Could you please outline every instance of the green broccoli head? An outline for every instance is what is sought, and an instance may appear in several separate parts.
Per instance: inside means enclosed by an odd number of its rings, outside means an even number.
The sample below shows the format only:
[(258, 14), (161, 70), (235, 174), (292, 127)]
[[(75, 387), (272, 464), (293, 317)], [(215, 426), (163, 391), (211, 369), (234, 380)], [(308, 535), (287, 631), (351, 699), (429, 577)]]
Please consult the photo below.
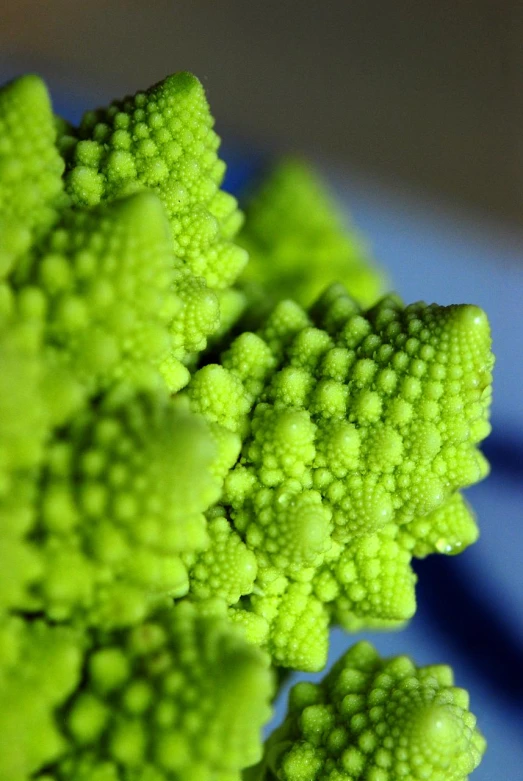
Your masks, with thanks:
[[(485, 476), (489, 467), (476, 445), (488, 434), (492, 362), (488, 321), (482, 311), (470, 305), (443, 307), (419, 303), (407, 307), (390, 295), (368, 310), (362, 310), (340, 285), (332, 285), (307, 312), (288, 300), (278, 305), (256, 334), (243, 334), (222, 354), (222, 365), (208, 365), (196, 373), (187, 391), (195, 410), (243, 435), (242, 457), (226, 478), (222, 501), (238, 534), (257, 559), (258, 576), (247, 607), (269, 621), (269, 644), (278, 663), (296, 667), (296, 639), (292, 627), (304, 626), (298, 615), (318, 613), (325, 633), (329, 616), (347, 628), (401, 625), (415, 611), (414, 576), (409, 566), (412, 555), (456, 551), (476, 539), (475, 524), (457, 492)], [(313, 633), (303, 636), (308, 648), (299, 657), (308, 670), (323, 666), (327, 637), (311, 651)], [(300, 606), (288, 613), (288, 605), (295, 604), (298, 589)]]
[(83, 685), (56, 714), (67, 744), (60, 759), (44, 778), (59, 781), (88, 781), (127, 778), (153, 779), (157, 781), (184, 781), (189, 778), (199, 781), (240, 781), (240, 770), (259, 761), (262, 752), (261, 728), (270, 716), (270, 700), (273, 686), (268, 656), (247, 642), (223, 615), (202, 616), (189, 604), (153, 614), (145, 623), (131, 629), (96, 635), (84, 659)]
[(226, 318), (230, 317), (231, 302), (223, 296), (247, 262), (247, 253), (232, 241), (242, 221), (235, 199), (220, 188), (226, 166), (217, 155), (219, 141), (201, 83), (190, 73), (177, 73), (145, 91), (112, 103), (110, 107), (86, 114), (77, 130), (62, 134), (61, 146), (67, 162), (65, 188), (75, 206), (92, 207), (100, 203), (113, 200), (145, 188), (156, 193), (164, 207), (170, 229), (171, 263), (176, 272), (175, 289), (182, 303), (176, 331), (178, 351), (177, 356), (182, 358), (205, 347), (207, 337), (220, 328), (220, 306)]
[(451, 668), (443, 665), (417, 668), (407, 656), (383, 660), (369, 643), (359, 642), (341, 658), (321, 683), (300, 682), (294, 686), (289, 696), (289, 710), (284, 722), (268, 740), (262, 765), (246, 774), (250, 781), (265, 781), (397, 781), (404, 779), (411, 781), (465, 781), (479, 763), (485, 748), (485, 740), (476, 727), (476, 717), (468, 711), (469, 701), (467, 692), (454, 686)]
[(64, 168), (64, 163), (55, 145), (56, 133), (51, 105), (45, 84), (36, 76), (26, 75), (0, 88), (0, 279), (10, 271), (18, 257), (51, 228), (56, 219), (58, 208), (64, 204), (62, 175)]
[[(45, 259), (46, 284), (53, 287), (53, 297), (79, 295), (89, 287), (95, 309), (109, 305), (101, 290), (93, 291), (92, 272), (102, 273), (108, 290), (128, 269), (102, 269), (98, 255), (125, 249), (102, 242), (83, 249), (96, 257), (77, 263), (82, 232), (103, 233), (112, 218), (119, 223), (116, 233), (122, 236), (129, 266), (129, 248), (136, 242), (133, 276), (151, 293), (145, 297), (150, 305), (154, 292), (170, 291), (171, 303), (159, 302), (156, 320), (169, 321), (170, 352), (160, 345), (160, 333), (153, 334), (154, 318), (140, 324), (145, 335), (140, 348), (152, 348), (153, 363), (160, 352), (167, 352), (161, 368), (172, 390), (178, 390), (189, 378), (181, 364), (206, 347), (207, 337), (233, 321), (242, 305), (230, 287), (247, 261), (247, 253), (232, 241), (243, 219), (234, 198), (219, 188), (226, 168), (217, 155), (219, 141), (201, 83), (191, 74), (179, 72), (147, 91), (86, 114), (78, 130), (53, 116), (45, 84), (35, 76), (23, 77), (0, 89), (0, 277), (4, 277), (19, 266), (16, 280), (27, 283), (28, 266), (33, 272), (30, 282), (41, 285), (36, 268), (42, 261), (41, 241), (61, 217), (66, 222), (67, 241), (59, 229), (60, 247), (52, 236), (46, 252), (64, 257), (62, 264)], [(125, 209), (91, 211), (97, 206), (128, 197), (144, 189), (155, 193), (164, 207), (154, 209), (152, 197), (128, 201), (126, 225)], [(79, 327), (80, 314), (72, 305), (62, 316), (68, 331)], [(140, 321), (140, 311), (122, 312), (119, 321), (112, 324), (120, 336), (124, 318)], [(100, 359), (109, 360), (107, 340), (114, 334), (106, 332)], [(153, 260), (148, 281), (138, 263)], [(146, 258), (145, 239), (151, 242), (156, 258)], [(136, 236), (130, 227), (133, 209), (137, 224)], [(162, 254), (165, 270), (153, 269)], [(120, 290), (124, 294), (121, 309), (132, 290)], [(69, 280), (65, 280), (64, 264), (69, 266)]]
[(126, 386), (119, 386), (76, 415), (70, 423), (57, 431), (47, 446), (37, 487), (35, 522), (29, 536), (40, 556), (41, 571), (23, 605), (28, 609), (44, 611), (51, 620), (79, 622), (110, 627), (135, 623), (142, 619), (156, 599), (186, 594), (189, 579), (180, 554), (204, 548), (208, 543), (204, 511), (219, 497), (224, 473), (232, 464), (223, 457), (206, 423), (161, 393), (138, 393)]
[[(411, 556), (458, 552), (478, 536), (474, 519), (459, 490), (484, 476), (488, 468), (476, 445), (487, 435), (492, 360), (487, 319), (476, 307), (405, 306), (391, 295), (366, 311), (337, 283), (307, 310), (301, 307), (335, 274), (363, 301), (374, 301), (380, 284), (307, 169), (296, 162), (285, 165), (251, 208), (242, 241), (253, 250), (252, 278), (233, 288), (248, 256), (233, 240), (242, 220), (234, 199), (220, 190), (224, 169), (203, 87), (191, 74), (182, 73), (86, 116), (78, 129), (53, 116), (45, 85), (35, 76), (23, 77), (0, 89), (0, 655), (0, 776), (7, 781), (239, 781), (242, 770), (260, 760), (259, 729), (268, 716), (272, 683), (268, 663), (309, 671), (323, 667), (331, 622), (349, 628), (400, 626), (416, 609)], [(321, 686), (296, 688), (288, 721), (272, 738), (258, 777), (293, 781), (408, 778), (459, 781), (476, 765), (483, 747), (460, 691), (452, 688), (447, 668), (418, 671), (406, 659), (383, 663), (362, 644), (343, 659)], [(226, 335), (246, 306), (254, 320), (271, 300), (270, 286), (278, 295), (297, 294), (300, 302), (282, 301), (252, 334)], [(228, 343), (217, 365), (200, 356), (210, 337)]]

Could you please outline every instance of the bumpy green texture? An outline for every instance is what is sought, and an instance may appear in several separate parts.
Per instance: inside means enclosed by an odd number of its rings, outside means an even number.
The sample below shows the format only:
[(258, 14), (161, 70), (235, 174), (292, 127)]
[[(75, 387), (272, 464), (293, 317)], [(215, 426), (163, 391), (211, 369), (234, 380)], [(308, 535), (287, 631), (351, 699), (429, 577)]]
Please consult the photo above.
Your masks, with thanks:
[(423, 558), (432, 553), (443, 553), (449, 555), (456, 555), (478, 539), (479, 532), (472, 509), (461, 493), (457, 492), (439, 507), (427, 516), (421, 517), (404, 526), (400, 531), (401, 544), (411, 551), (416, 558)]
[(468, 710), (469, 698), (466, 691), (454, 686), (451, 668), (442, 665), (419, 668), (406, 656), (383, 660), (369, 643), (359, 642), (340, 659), (321, 683), (300, 682), (290, 692), (288, 716), (268, 740), (263, 763), (244, 775), (250, 781), (407, 781), (465, 781), (479, 763), (485, 748), (485, 740), (476, 727), (476, 717)]
[(197, 372), (187, 390), (194, 410), (243, 436), (241, 459), (226, 478), (222, 505), (241, 539), (256, 556), (258, 572), (251, 596), (237, 604), (237, 610), (249, 609), (268, 624), (268, 647), (278, 665), (318, 670), (325, 663), (328, 623), (333, 620), (348, 629), (399, 625), (412, 616), (415, 610), (414, 575), (410, 567), (411, 557), (436, 552), (457, 552), (477, 537), (473, 518), (457, 491), (485, 477), (489, 467), (476, 445), (488, 434), (492, 361), (489, 326), (484, 312), (471, 305), (443, 307), (418, 303), (407, 307), (390, 295), (367, 311), (361, 309), (340, 284), (332, 285), (308, 312), (289, 300), (279, 304), (256, 334), (243, 333), (222, 355), (222, 365), (208, 365)]
[(33, 310), (38, 304), (45, 323), (45, 340), (49, 361), (68, 370), (90, 395), (123, 378), (144, 386), (163, 384), (160, 371), (170, 387), (178, 387), (187, 381), (188, 371), (174, 357), (175, 350), (170, 327), (181, 305), (172, 291), (174, 276), (167, 221), (161, 203), (154, 195), (145, 192), (90, 210), (68, 210), (44, 243), (26, 258), (14, 277), (15, 290), (22, 292), (33, 291)]
[(169, 222), (175, 289), (182, 303), (181, 313), (176, 322), (176, 358), (184, 359), (190, 353), (205, 348), (207, 337), (220, 327), (220, 300), (227, 320), (232, 304), (222, 293), (233, 283), (247, 261), (247, 253), (231, 241), (241, 224), (242, 217), (232, 196), (219, 189), (226, 167), (217, 155), (219, 139), (213, 129), (213, 122), (201, 83), (190, 73), (177, 73), (147, 90), (113, 103), (110, 107), (86, 114), (77, 130), (61, 133), (60, 145), (67, 162), (65, 188), (75, 206), (90, 207), (146, 188), (156, 193), (162, 202)]
[(257, 562), (254, 553), (250, 551), (233, 528), (221, 509), (217, 507), (208, 514), (208, 527), (209, 543), (205, 550), (196, 554), (185, 554), (184, 559), (189, 566), (191, 595), (198, 599), (223, 599), (228, 605), (237, 603), (241, 596), (252, 592), (257, 572)]
[(161, 393), (137, 393), (124, 386), (117, 386), (97, 403), (78, 413), (67, 426), (58, 430), (47, 446), (38, 487), (35, 524), (30, 537), (38, 546), (42, 570), (26, 603), (29, 609), (43, 611), (53, 621), (81, 621), (93, 625), (111, 627), (135, 623), (142, 619), (154, 600), (167, 595), (179, 597), (188, 590), (188, 576), (180, 554), (204, 548), (208, 543), (204, 511), (219, 497), (224, 476), (238, 452), (225, 462), (206, 423)]
[(72, 693), (79, 683), (82, 657), (78, 636), (68, 628), (50, 627), (39, 621), (28, 623), (17, 617), (0, 619), (0, 778), (4, 781), (25, 781), (42, 766), (56, 759), (64, 749), (66, 744), (56, 719), (56, 711)]
[[(234, 288), (248, 256), (233, 240), (242, 220), (234, 199), (219, 189), (225, 168), (201, 83), (183, 72), (110, 107), (86, 114), (78, 129), (53, 116), (45, 85), (35, 76), (22, 77), (0, 90), (0, 779), (16, 781), (240, 781), (242, 770), (261, 760), (260, 728), (270, 715), (271, 664), (315, 671), (325, 664), (331, 622), (348, 628), (400, 626), (415, 610), (411, 556), (457, 552), (477, 538), (475, 521), (459, 490), (485, 475), (487, 468), (475, 445), (487, 434), (492, 361), (486, 316), (474, 307), (409, 306), (389, 297), (366, 312), (338, 285), (330, 288), (309, 311), (290, 301), (281, 302), (256, 333), (226, 336), (253, 291), (267, 284), (277, 298), (289, 291), (308, 304), (327, 280), (337, 275), (361, 301), (374, 301), (380, 283), (307, 169), (297, 163), (285, 164), (253, 205), (244, 240), (254, 248), (252, 280)], [(260, 772), (305, 781), (321, 755), (324, 768), (339, 760), (344, 766), (330, 781), (366, 776), (366, 781), (424, 778), (439, 780), (447, 759), (457, 781), (472, 768), (482, 747), (464, 710), (464, 696), (452, 688), (443, 667), (419, 673), (406, 660), (383, 664), (363, 645), (345, 670), (342, 661), (309, 703), (310, 686), (296, 690), (288, 723), (306, 737), (293, 748), (277, 736)], [(343, 686), (350, 686), (351, 722), (338, 727), (335, 700)], [(229, 342), (218, 365), (200, 356), (210, 337)], [(178, 394), (200, 359), (186, 394)], [(275, 282), (274, 267), (285, 273)]]
[(51, 106), (45, 85), (38, 77), (27, 75), (9, 84), (0, 89), (0, 279), (10, 270), (17, 257), (50, 228), (56, 217), (56, 208), (63, 203), (63, 188), (61, 176), (64, 169), (64, 163), (55, 146), (55, 128)]
[(373, 265), (362, 239), (353, 228), (348, 228), (320, 178), (309, 164), (299, 159), (289, 158), (280, 161), (263, 179), (246, 204), (246, 220), (237, 240), (249, 253), (249, 262), (240, 279), (240, 285), (246, 294), (249, 304), (247, 315), (250, 319), (267, 311), (282, 298), (290, 297), (303, 306), (309, 306), (328, 284), (336, 280), (344, 284), (349, 292), (364, 306), (372, 305), (386, 290), (383, 277)]
[[(0, 314), (0, 563), (0, 618), (5, 610), (19, 604), (29, 585), (41, 573), (37, 549), (28, 543), (26, 536), (34, 521), (35, 473), (42, 459), (45, 439), (50, 425), (49, 412), (44, 396), (44, 367), (40, 358), (41, 330), (37, 325), (19, 322), (14, 312), (4, 311)], [(2, 303), (7, 303), (4, 297)]]
[(95, 640), (86, 657), (83, 670), (84, 685), (67, 703), (58, 716), (68, 745), (60, 761), (42, 776), (45, 781), (210, 781), (240, 781), (240, 770), (260, 760), (262, 751), (261, 728), (270, 716), (269, 702), (273, 686), (268, 657), (260, 650), (247, 643), (223, 616), (202, 617), (188, 604), (156, 614), (138, 627), (102, 635)]
[[(53, 116), (45, 84), (35, 76), (23, 77), (0, 89), (0, 227), (3, 283), (0, 289), (0, 473), (0, 613), (13, 608), (42, 611), (55, 621), (78, 621), (109, 626), (140, 620), (150, 600), (160, 594), (182, 595), (188, 587), (187, 570), (180, 557), (209, 545), (203, 512), (218, 499), (224, 476), (238, 456), (238, 437), (173, 406), (166, 395), (187, 383), (190, 374), (179, 358), (201, 345), (201, 326), (210, 308), (217, 315), (217, 302), (196, 264), (206, 262), (206, 276), (217, 286), (226, 287), (227, 258), (246, 258), (227, 238), (240, 219), (233, 200), (218, 190), (224, 167), (215, 154), (218, 142), (201, 84), (189, 74), (179, 74), (134, 100), (128, 119), (137, 171), (133, 181), (115, 183), (114, 164), (123, 158), (109, 149), (112, 142), (122, 145), (123, 131), (102, 141), (99, 121), (92, 121), (96, 141), (74, 139), (74, 129)], [(78, 196), (71, 182), (90, 178), (76, 166), (77, 156), (97, 148), (107, 187), (98, 203)], [(153, 185), (150, 174), (169, 161), (169, 177)], [(151, 160), (152, 136), (163, 149), (165, 162)], [(62, 177), (64, 163), (58, 149), (69, 159), (65, 195)], [(108, 111), (121, 126), (123, 112)], [(143, 142), (145, 126), (150, 128), (150, 144)], [(148, 121), (139, 123), (140, 111)]]

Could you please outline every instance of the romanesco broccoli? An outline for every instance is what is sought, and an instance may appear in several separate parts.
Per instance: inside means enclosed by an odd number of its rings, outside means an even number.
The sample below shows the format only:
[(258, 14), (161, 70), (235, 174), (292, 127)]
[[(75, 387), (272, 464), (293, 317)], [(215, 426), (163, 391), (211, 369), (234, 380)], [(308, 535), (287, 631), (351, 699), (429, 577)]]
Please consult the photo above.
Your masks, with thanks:
[(226, 318), (229, 306), (235, 306), (223, 292), (233, 283), (247, 261), (247, 253), (232, 241), (243, 220), (234, 197), (219, 189), (226, 167), (217, 155), (219, 139), (213, 129), (213, 122), (201, 83), (190, 73), (178, 73), (143, 92), (113, 103), (106, 109), (87, 112), (78, 129), (62, 135), (60, 142), (66, 161), (65, 188), (74, 205), (90, 207), (146, 188), (156, 193), (162, 201), (169, 222), (175, 289), (182, 303), (182, 319), (178, 321), (176, 358), (185, 359), (189, 353), (204, 349), (207, 337), (218, 329), (220, 324), (220, 301)]
[(245, 781), (370, 781), (465, 781), (478, 764), (485, 749), (485, 740), (476, 727), (476, 717), (468, 711), (469, 699), (465, 691), (454, 686), (452, 670), (443, 664), (419, 668), (406, 656), (383, 660), (368, 642), (360, 642), (350, 649), (335, 665), (321, 683), (300, 682), (290, 692), (288, 714), (284, 722), (269, 738), (262, 764), (246, 773)]
[(182, 304), (173, 293), (174, 276), (167, 223), (161, 203), (151, 194), (144, 192), (92, 209), (67, 210), (51, 234), (21, 263), (14, 277), (13, 284), (17, 295), (25, 295), (28, 289), (41, 297), (40, 307), (45, 323), (45, 340), (49, 361), (66, 367), (90, 396), (116, 382), (126, 378), (137, 385), (163, 385), (160, 369), (170, 387), (178, 387), (187, 381), (188, 370), (175, 359), (171, 329), (180, 327), (177, 314)]
[(251, 322), (263, 312), (267, 313), (280, 299), (291, 297), (303, 306), (309, 306), (329, 283), (336, 280), (344, 284), (349, 292), (364, 306), (372, 305), (386, 290), (383, 277), (368, 259), (369, 251), (354, 229), (348, 230), (334, 203), (310, 165), (297, 158), (288, 158), (279, 162), (263, 179), (260, 187), (254, 190), (246, 204), (246, 220), (237, 240), (249, 253), (249, 262), (238, 281), (248, 300), (247, 320)]
[(80, 682), (82, 657), (79, 635), (69, 628), (48, 626), (42, 621), (27, 622), (16, 616), (0, 618), (0, 776), (3, 781), (23, 781), (34, 778), (34, 773), (62, 754), (67, 743), (55, 715), (57, 710), (72, 694)]
[[(278, 305), (256, 334), (243, 334), (222, 354), (222, 365), (206, 365), (195, 374), (187, 390), (194, 410), (242, 435), (242, 456), (225, 480), (222, 503), (240, 537), (257, 558), (258, 576), (250, 598), (239, 603), (238, 609), (248, 608), (269, 622), (269, 648), (278, 664), (319, 670), (326, 661), (328, 617), (350, 629), (399, 624), (411, 617), (415, 611), (414, 576), (409, 566), (412, 555), (456, 551), (475, 539), (475, 527), (456, 492), (486, 476), (489, 467), (476, 445), (488, 434), (492, 359), (489, 326), (484, 312), (472, 306), (441, 307), (419, 303), (404, 307), (397, 297), (387, 296), (369, 310), (362, 310), (340, 284), (333, 284), (308, 311), (287, 300)], [(314, 632), (303, 632), (304, 615), (317, 615)]]
[(55, 145), (55, 125), (50, 101), (45, 86), (41, 80), (29, 74), (0, 89), (0, 278), (4, 277), (11, 269), (17, 258), (50, 229), (57, 216), (57, 209), (64, 202), (62, 176), (64, 163)]
[[(476, 539), (477, 525), (459, 490), (484, 476), (488, 468), (476, 445), (487, 435), (492, 361), (487, 320), (475, 306), (404, 305), (391, 295), (365, 310), (337, 283), (305, 309), (324, 283), (337, 276), (367, 304), (375, 300), (380, 282), (346, 235), (319, 185), (301, 164), (286, 163), (249, 210), (241, 240), (253, 253), (251, 281), (235, 287), (248, 255), (234, 240), (243, 218), (233, 197), (220, 190), (224, 169), (203, 87), (195, 77), (184, 72), (84, 117), (78, 129), (54, 116), (44, 83), (27, 75), (0, 89), (0, 722), (0, 778), (11, 781), (240, 781), (242, 771), (262, 758), (260, 728), (270, 715), (271, 665), (320, 670), (327, 656), (329, 626), (398, 626), (416, 609), (411, 557), (457, 552)], [(405, 659), (382, 663), (367, 645), (349, 652), (319, 688), (301, 683), (293, 695), (289, 720), (273, 737), (257, 778), (293, 781), (422, 779), (461, 781), (477, 762), (484, 746), (446, 667), (418, 671)], [(263, 302), (275, 306), (254, 333), (230, 334), (246, 302), (254, 318), (263, 284)], [(204, 353), (209, 338), (225, 345), (218, 364)], [(302, 300), (275, 302), (290, 291)]]
[(4, 312), (0, 314), (0, 562), (0, 621), (4, 612), (20, 603), (29, 585), (40, 573), (38, 550), (27, 543), (26, 535), (35, 520), (35, 472), (42, 461), (45, 439), (49, 429), (49, 411), (43, 396), (44, 368), (40, 358), (41, 330), (30, 323), (22, 323)]
[(42, 569), (23, 607), (44, 612), (53, 621), (80, 621), (110, 627), (135, 623), (146, 615), (149, 601), (168, 595), (179, 597), (188, 591), (188, 576), (180, 554), (204, 548), (208, 543), (204, 512), (220, 495), (223, 476), (216, 468), (218, 449), (204, 421), (175, 404), (162, 393), (139, 394), (125, 386), (115, 386), (110, 393), (75, 416), (69, 425), (57, 431), (47, 446), (37, 487), (36, 518), (30, 537), (38, 547)]
[(187, 604), (151, 615), (144, 623), (129, 629), (95, 635), (85, 654), (82, 670), (83, 686), (56, 711), (56, 722), (60, 725), (66, 745), (59, 760), (47, 769), (40, 781), (117, 781), (121, 780), (171, 781), (240, 781), (242, 769), (257, 762), (261, 756), (260, 730), (269, 716), (272, 679), (268, 656), (245, 641), (223, 616), (201, 616)]

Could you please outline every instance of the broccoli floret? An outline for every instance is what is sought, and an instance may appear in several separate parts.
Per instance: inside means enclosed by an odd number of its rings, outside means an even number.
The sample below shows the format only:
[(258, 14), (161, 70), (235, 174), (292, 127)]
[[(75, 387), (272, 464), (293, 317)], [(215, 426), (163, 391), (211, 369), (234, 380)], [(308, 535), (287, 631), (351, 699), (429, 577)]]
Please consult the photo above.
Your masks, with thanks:
[[(86, 114), (77, 130), (61, 136), (61, 145), (67, 160), (65, 185), (74, 205), (91, 206), (146, 188), (156, 193), (163, 203), (170, 227), (171, 246), (174, 253), (172, 264), (177, 269), (175, 288), (185, 308), (176, 333), (185, 354), (204, 349), (207, 337), (220, 327), (220, 299), (247, 262), (247, 253), (232, 241), (242, 221), (235, 198), (219, 189), (226, 167), (217, 155), (219, 139), (213, 129), (213, 122), (201, 83), (190, 73), (177, 73), (145, 91), (112, 103), (110, 107)], [(224, 303), (225, 319), (231, 319), (231, 302)]]
[(0, 279), (10, 271), (18, 257), (26, 251), (32, 242), (37, 241), (46, 233), (55, 221), (58, 207), (64, 205), (62, 174), (65, 165), (55, 145), (56, 131), (49, 97), (44, 83), (36, 76), (26, 75), (0, 88)]
[(254, 553), (250, 551), (232, 527), (221, 508), (216, 507), (210, 516), (207, 528), (210, 542), (204, 551), (193, 555), (189, 554), (183, 557), (189, 568), (191, 595), (197, 599), (222, 599), (229, 605), (234, 605), (242, 596), (252, 592), (257, 572), (257, 562)]
[(31, 290), (34, 297), (40, 295), (42, 316), (46, 322), (44, 336), (49, 360), (70, 370), (75, 379), (92, 395), (112, 383), (125, 379), (147, 386), (161, 383), (160, 370), (170, 388), (176, 389), (187, 383), (188, 371), (176, 359), (177, 349), (170, 330), (181, 304), (172, 291), (174, 276), (167, 223), (162, 205), (154, 195), (145, 192), (90, 210), (68, 210), (47, 240), (27, 257), (15, 276), (13, 285), (19, 296)]
[(417, 668), (407, 656), (382, 660), (370, 643), (359, 642), (341, 658), (321, 683), (300, 682), (290, 692), (288, 716), (268, 740), (263, 763), (245, 774), (246, 781), (390, 781), (464, 781), (478, 765), (485, 750), (485, 740), (476, 727), (476, 718), (470, 711), (467, 691), (454, 687), (452, 670), (444, 665)]
[(385, 291), (384, 281), (369, 259), (369, 253), (361, 238), (352, 227), (349, 231), (321, 180), (309, 164), (296, 158), (288, 158), (280, 161), (263, 179), (261, 184), (247, 200), (245, 223), (238, 236), (238, 243), (249, 252), (249, 262), (238, 281), (247, 298), (247, 320), (252, 323), (281, 299), (290, 297), (303, 306), (309, 306), (327, 285), (336, 280), (344, 284), (349, 292), (364, 306), (372, 305)]
[(257, 592), (252, 596), (248, 609), (264, 621), (267, 628), (264, 644), (268, 649), (276, 666), (287, 667), (292, 669), (310, 671), (320, 670), (325, 666), (328, 650), (328, 642), (329, 616), (322, 603), (314, 594), (310, 582), (297, 582), (279, 577), (275, 577), (274, 571), (261, 570), (256, 587)]
[(415, 519), (401, 528), (400, 532), (401, 544), (411, 551), (416, 558), (423, 558), (432, 553), (444, 553), (448, 555), (456, 555), (478, 539), (479, 531), (472, 509), (464, 497), (460, 492), (456, 492), (443, 504), (427, 516)]
[(33, 323), (22, 323), (5, 310), (0, 316), (0, 576), (0, 620), (4, 611), (18, 604), (23, 597), (29, 585), (41, 572), (38, 550), (27, 541), (26, 536), (33, 524), (35, 516), (36, 482), (35, 475), (43, 457), (45, 439), (50, 428), (50, 410), (46, 405), (43, 391), (44, 367), (40, 354), (41, 344), (41, 329)]
[(224, 473), (232, 463), (224, 461), (205, 422), (160, 393), (141, 394), (120, 385), (77, 415), (66, 427), (58, 429), (46, 448), (36, 499), (36, 520), (30, 538), (38, 547), (43, 569), (24, 606), (32, 610), (43, 610), (51, 620), (79, 622), (110, 627), (135, 623), (141, 620), (154, 600), (166, 596), (183, 596), (188, 588), (188, 576), (180, 554), (204, 548), (208, 543), (204, 511), (219, 497)]
[(269, 703), (273, 686), (268, 656), (245, 641), (223, 616), (201, 616), (189, 604), (152, 615), (145, 623), (131, 629), (96, 635), (86, 656), (82, 673), (83, 685), (57, 714), (68, 744), (58, 763), (47, 771), (46, 781), (83, 781), (129, 779), (163, 781), (240, 781), (240, 771), (262, 758), (261, 729), (271, 714)]
[(82, 654), (80, 636), (68, 627), (50, 627), (40, 621), (27, 622), (17, 617), (0, 619), (0, 776), (3, 781), (27, 781), (42, 766), (56, 759), (63, 751), (66, 744), (55, 716), (57, 710), (73, 692), (80, 680)]
[[(318, 626), (327, 627), (327, 614), (347, 628), (400, 625), (412, 616), (415, 609), (414, 576), (410, 568), (411, 557), (433, 551), (452, 552), (469, 544), (477, 536), (456, 491), (484, 477), (489, 467), (476, 445), (488, 434), (492, 359), (488, 321), (483, 311), (469, 305), (441, 307), (419, 303), (407, 307), (390, 295), (367, 311), (361, 309), (340, 284), (332, 285), (307, 312), (290, 301), (278, 305), (257, 334), (242, 334), (222, 356), (222, 365), (207, 365), (196, 373), (187, 390), (194, 410), (243, 435), (242, 458), (226, 478), (222, 502), (238, 534), (257, 558), (258, 576), (252, 597), (242, 603), (269, 622), (269, 643), (279, 664), (296, 666), (296, 638), (291, 627), (301, 625), (288, 606), (295, 603), (296, 583), (309, 611), (322, 616)], [(326, 637), (311, 650), (312, 633), (300, 657), (307, 670), (323, 666)], [(264, 571), (274, 574), (261, 586)]]

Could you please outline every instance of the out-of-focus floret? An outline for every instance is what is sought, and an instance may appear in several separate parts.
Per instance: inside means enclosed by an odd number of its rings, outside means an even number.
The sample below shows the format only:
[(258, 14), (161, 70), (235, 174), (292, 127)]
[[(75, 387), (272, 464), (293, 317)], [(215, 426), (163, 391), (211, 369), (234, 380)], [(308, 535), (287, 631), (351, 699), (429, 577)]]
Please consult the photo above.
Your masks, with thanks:
[(28, 781), (43, 766), (55, 760), (64, 750), (66, 743), (56, 716), (58, 708), (70, 697), (80, 680), (82, 657), (82, 645), (79, 635), (68, 627), (51, 627), (40, 621), (27, 622), (17, 617), (0, 618), (0, 776), (3, 781)]
[(108, 627), (138, 623), (156, 599), (186, 594), (189, 576), (179, 555), (205, 548), (208, 542), (204, 512), (219, 497), (224, 476), (232, 461), (224, 459), (206, 422), (161, 393), (138, 393), (126, 386), (119, 386), (77, 415), (67, 426), (57, 431), (47, 446), (36, 498), (36, 522), (30, 537), (38, 545), (43, 571), (32, 589), (32, 596), (22, 606), (26, 609), (43, 611), (52, 620), (77, 622)]
[(24, 596), (29, 585), (41, 572), (38, 549), (27, 541), (27, 535), (35, 521), (36, 476), (43, 457), (45, 440), (51, 424), (50, 408), (46, 403), (44, 383), (45, 369), (41, 356), (41, 329), (39, 324), (19, 322), (14, 311), (9, 311), (8, 302), (4, 296), (2, 303), (6, 306), (0, 315), (0, 620), (4, 611), (18, 604)]
[(9, 272), (19, 256), (25, 252), (33, 242), (38, 241), (50, 228), (56, 220), (57, 211), (65, 202), (62, 179), (64, 164), (55, 145), (56, 132), (50, 100), (44, 83), (36, 75), (25, 75), (0, 88), (0, 279)]
[(303, 306), (309, 306), (327, 285), (335, 281), (343, 283), (351, 295), (364, 306), (372, 305), (386, 290), (384, 278), (369, 258), (369, 251), (355, 229), (346, 225), (335, 203), (331, 199), (326, 187), (310, 164), (297, 158), (284, 158), (264, 177), (261, 184), (247, 200), (245, 223), (238, 236), (238, 242), (249, 252), (249, 262), (240, 278), (240, 286), (248, 300), (246, 319), (250, 323), (269, 311), (280, 299), (291, 298)]
[(101, 635), (94, 641), (85, 659), (82, 688), (69, 699), (59, 716), (68, 745), (61, 760), (46, 772), (45, 781), (115, 781), (126, 778), (162, 781), (240, 781), (242, 769), (260, 760), (262, 751), (261, 729), (270, 716), (270, 701), (273, 685), (268, 656), (247, 642), (224, 616), (202, 616), (190, 605), (185, 604), (156, 614), (137, 627)]
[(173, 292), (174, 276), (167, 221), (161, 204), (154, 194), (143, 192), (91, 210), (68, 210), (45, 242), (26, 257), (14, 277), (13, 285), (18, 295), (33, 295), (33, 310), (39, 305), (41, 316), (45, 322), (44, 338), (49, 360), (59, 367), (66, 367), (91, 396), (111, 384), (126, 379), (142, 387), (161, 383), (160, 370), (170, 388), (177, 389), (188, 381), (188, 372), (177, 359), (176, 341), (171, 333), (179, 327), (178, 312), (182, 304)]

